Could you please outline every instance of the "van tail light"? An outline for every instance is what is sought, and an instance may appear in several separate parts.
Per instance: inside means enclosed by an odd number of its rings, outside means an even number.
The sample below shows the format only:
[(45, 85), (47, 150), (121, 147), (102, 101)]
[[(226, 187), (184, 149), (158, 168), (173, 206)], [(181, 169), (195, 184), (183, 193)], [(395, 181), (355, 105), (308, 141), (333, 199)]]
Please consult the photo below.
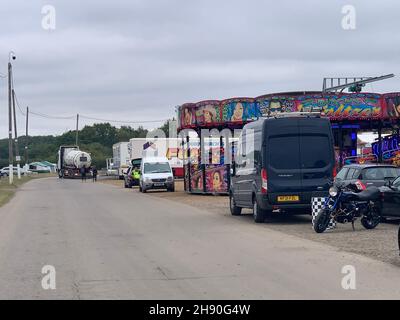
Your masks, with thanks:
[(359, 191), (362, 191), (367, 189), (366, 185), (361, 181), (359, 180), (358, 179), (355, 183), (356, 186)]
[(266, 194), (268, 190), (268, 183), (267, 179), (268, 181), (267, 173), (266, 169), (262, 169), (261, 171), (262, 185), (261, 189), (261, 193)]
[(333, 168), (332, 175), (334, 180), (335, 179), (337, 175), (337, 169), (335, 165)]

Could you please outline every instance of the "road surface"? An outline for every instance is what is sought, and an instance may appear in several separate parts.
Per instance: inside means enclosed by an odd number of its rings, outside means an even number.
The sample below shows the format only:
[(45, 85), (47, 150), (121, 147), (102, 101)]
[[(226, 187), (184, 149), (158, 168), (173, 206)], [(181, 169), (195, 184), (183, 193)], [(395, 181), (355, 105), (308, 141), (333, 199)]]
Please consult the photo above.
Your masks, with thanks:
[[(0, 209), (0, 299), (7, 299), (323, 299), (400, 298), (400, 268), (361, 256), (342, 252), (331, 247), (269, 229), (266, 224), (257, 225), (246, 219), (217, 215), (201, 209), (130, 190), (122, 190), (106, 184), (47, 178), (32, 181), (23, 186), (12, 201)], [(342, 285), (342, 267), (348, 265), (354, 266), (356, 273), (356, 290), (343, 290)], [(42, 285), (42, 268), (46, 265), (54, 266), (56, 273), (56, 290), (43, 290)]]

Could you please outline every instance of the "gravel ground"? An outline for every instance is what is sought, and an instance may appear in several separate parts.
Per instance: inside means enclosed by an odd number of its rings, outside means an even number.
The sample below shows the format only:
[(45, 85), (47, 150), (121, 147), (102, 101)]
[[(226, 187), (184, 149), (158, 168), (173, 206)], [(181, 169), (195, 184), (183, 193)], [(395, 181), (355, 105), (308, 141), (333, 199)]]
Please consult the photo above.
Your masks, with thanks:
[[(360, 254), (385, 262), (400, 266), (400, 261), (397, 237), (397, 231), (400, 220), (393, 220), (386, 223), (381, 223), (375, 230), (365, 230), (358, 220), (355, 225), (355, 231), (352, 230), (351, 224), (338, 224), (336, 229), (322, 234), (315, 233), (311, 226), (311, 216), (296, 216), (276, 213), (271, 220), (263, 224), (260, 224), (260, 228), (271, 229), (292, 235), (326, 244), (347, 252)], [(238, 217), (231, 216), (229, 210), (228, 198), (226, 196), (194, 195), (188, 194), (183, 191), (183, 181), (176, 181), (176, 192), (172, 193), (161, 191), (150, 191), (148, 194), (155, 197), (164, 198), (207, 210), (211, 212), (229, 217), (231, 219), (239, 219), (254, 224), (250, 210), (244, 210), (243, 215)], [(123, 181), (107, 179), (102, 179), (101, 182), (114, 185), (123, 188)], [(133, 188), (133, 192), (139, 192), (137, 188)]]

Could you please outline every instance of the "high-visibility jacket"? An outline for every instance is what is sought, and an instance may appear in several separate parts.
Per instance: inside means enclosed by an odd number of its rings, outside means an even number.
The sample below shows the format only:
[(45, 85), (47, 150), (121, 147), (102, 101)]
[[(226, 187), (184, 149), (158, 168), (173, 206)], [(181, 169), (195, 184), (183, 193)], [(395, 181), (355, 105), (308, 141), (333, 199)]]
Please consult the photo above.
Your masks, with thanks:
[(138, 170), (133, 170), (132, 173), (132, 177), (135, 179), (139, 180), (140, 178), (140, 171)]

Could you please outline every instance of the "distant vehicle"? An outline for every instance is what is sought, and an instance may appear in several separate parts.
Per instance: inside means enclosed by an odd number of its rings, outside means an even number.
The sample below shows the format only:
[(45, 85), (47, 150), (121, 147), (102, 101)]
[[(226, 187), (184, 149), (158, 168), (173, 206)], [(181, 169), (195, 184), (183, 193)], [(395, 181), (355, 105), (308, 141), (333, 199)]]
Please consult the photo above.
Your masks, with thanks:
[(124, 184), (125, 188), (130, 188), (133, 186), (138, 186), (140, 182), (140, 178), (141, 174), (140, 171), (141, 159), (133, 159), (131, 163), (133, 164), (128, 168), (128, 169), (125, 175), (124, 176)]
[[(9, 167), (2, 167), (4, 168), (0, 169), (0, 175), (2, 176), (6, 176), (8, 177), (10, 172), (9, 169)], [(30, 173), (30, 171), (26, 171), (22, 166), (20, 169), (21, 176), (22, 175)], [(16, 175), (18, 174), (18, 170), (17, 167), (14, 166), (13, 169), (13, 174)]]
[(143, 158), (141, 164), (141, 174), (139, 186), (139, 190), (144, 193), (148, 190), (153, 189), (167, 189), (167, 191), (174, 192), (175, 190), (174, 182), (174, 178), (172, 170), (168, 160), (166, 157), (153, 157), (149, 158)]
[(120, 180), (121, 179), (122, 180), (128, 169), (130, 164), (130, 159), (128, 147), (129, 143), (127, 142), (121, 142), (114, 144), (112, 148), (113, 150), (112, 166), (113, 172), (116, 172)]
[(168, 160), (173, 171), (174, 177), (181, 178), (183, 177), (183, 155), (182, 140), (178, 138), (131, 138), (128, 147), (130, 159), (144, 158), (149, 157), (166, 157)]
[(377, 164), (353, 164), (349, 165), (346, 165), (340, 170), (335, 179), (335, 183), (343, 185), (352, 184), (356, 183), (359, 187), (360, 190), (365, 189), (370, 186), (382, 187), (386, 184), (388, 180), (395, 180), (400, 174), (400, 168), (393, 165)]
[(59, 178), (70, 178), (79, 177), (81, 168), (85, 167), (89, 174), (89, 169), (91, 165), (92, 160), (90, 154), (84, 151), (79, 150), (79, 146), (60, 146), (58, 153), (57, 171)]
[[(243, 208), (252, 208), (255, 222), (260, 223), (275, 209), (281, 209), (292, 213), (311, 214), (311, 196), (323, 196), (327, 194), (336, 172), (334, 152), (334, 140), (329, 119), (323, 118), (318, 114), (297, 113), (288, 115), (284, 114), (261, 119), (245, 125), (238, 143), (238, 152), (232, 174), (230, 190), (230, 210), (232, 215), (240, 215)], [(251, 157), (255, 160), (252, 164)]]

